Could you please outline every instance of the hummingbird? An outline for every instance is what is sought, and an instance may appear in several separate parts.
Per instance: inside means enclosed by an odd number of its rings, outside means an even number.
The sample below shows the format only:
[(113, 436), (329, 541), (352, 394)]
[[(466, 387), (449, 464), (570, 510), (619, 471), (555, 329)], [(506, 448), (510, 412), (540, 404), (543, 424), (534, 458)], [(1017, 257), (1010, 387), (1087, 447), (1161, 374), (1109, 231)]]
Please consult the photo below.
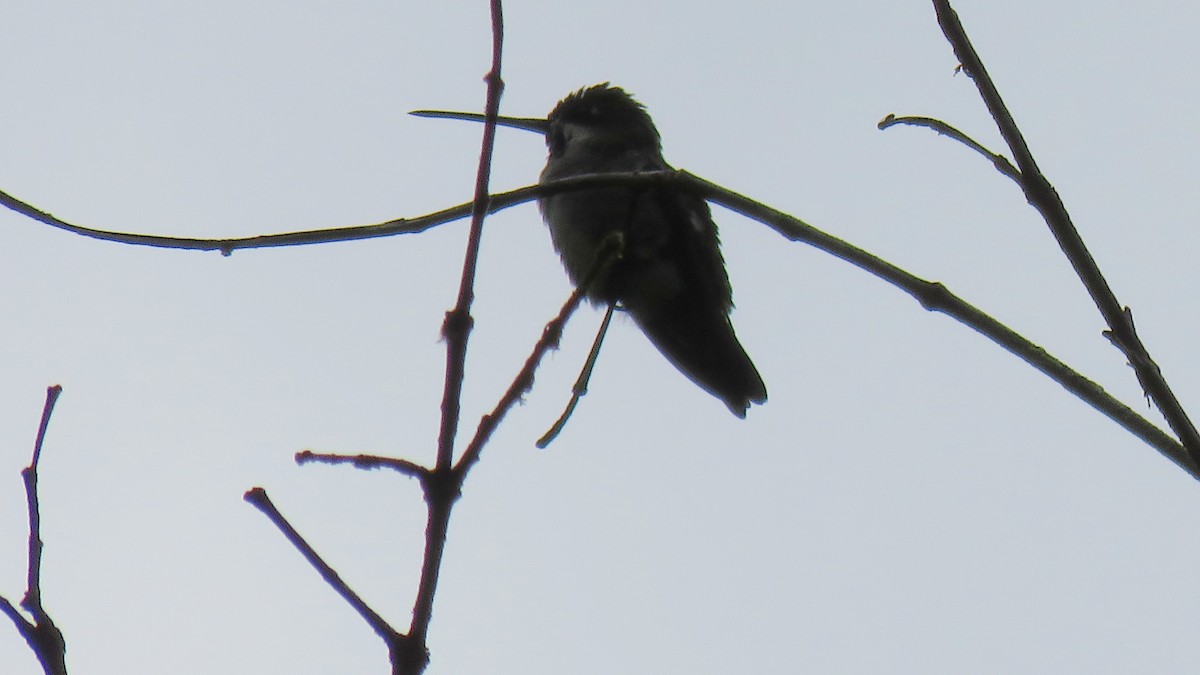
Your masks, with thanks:
[[(654, 345), (682, 374), (720, 400), (738, 417), (743, 419), (749, 406), (767, 401), (765, 383), (737, 338), (729, 316), (733, 307), (732, 291), (720, 249), (717, 228), (706, 201), (695, 195), (661, 187), (613, 187), (562, 192), (537, 198), (539, 207), (570, 280), (578, 287), (593, 271), (604, 243), (616, 234), (621, 244), (617, 257), (590, 282), (585, 293), (594, 305), (614, 305), (629, 315)], [(660, 135), (645, 107), (621, 88), (605, 83), (577, 90), (560, 101), (545, 119), (500, 117), (496, 123), (544, 134), (549, 155), (539, 183), (588, 174), (643, 172), (673, 170), (662, 156)], [(483, 121), (483, 114), (415, 110), (414, 115)]]

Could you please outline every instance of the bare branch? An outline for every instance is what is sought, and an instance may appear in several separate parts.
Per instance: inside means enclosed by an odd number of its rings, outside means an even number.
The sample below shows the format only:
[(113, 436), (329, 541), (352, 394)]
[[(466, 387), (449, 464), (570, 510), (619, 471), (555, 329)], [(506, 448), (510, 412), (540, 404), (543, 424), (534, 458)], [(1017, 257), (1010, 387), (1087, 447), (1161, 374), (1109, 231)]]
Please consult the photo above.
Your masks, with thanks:
[(1119, 302), (1081, 238), (1057, 192), (1040, 170), (1026, 142), (948, 0), (934, 0), (938, 21), (964, 70), (972, 79), (1014, 157), (1021, 174), (1020, 183), (1028, 201), (1043, 217), (1109, 327), (1108, 338), (1124, 353), (1149, 397), (1153, 400), (1190, 455), (1192, 466), (1200, 465), (1200, 436), (1134, 329), (1131, 310)]
[(489, 185), (497, 118), (504, 84), (501, 74), (504, 28), (501, 0), (491, 0), (492, 48), (491, 68), (485, 78), (487, 85), (484, 128), (472, 210), (472, 217), (456, 305), (446, 316), (442, 329), (447, 349), (446, 371), (435, 469), (422, 480), (427, 506), (427, 520), (424, 558), (409, 631), (414, 644), (402, 655), (393, 655), (394, 672), (421, 673), (428, 661), (426, 642), (452, 508), (460, 495), (462, 476), (453, 466), (455, 436), (460, 420), (462, 390), (468, 341), (473, 321), (470, 312), (474, 297), (474, 283), (484, 221), (490, 207)]
[(493, 25), (493, 48), (491, 69), (485, 78), (488, 85), (484, 129), (473, 202), (471, 223), (456, 306), (447, 315), (442, 330), (447, 346), (447, 364), (436, 465), (438, 470), (448, 470), (453, 462), (453, 446), (458, 423), (463, 371), (472, 319), (470, 310), (474, 297), (473, 288), (484, 220), (487, 214), (490, 197), (488, 190), (499, 104), (504, 85), (501, 75), (503, 32), (502, 9), (499, 0), (491, 2)]
[(397, 644), (404, 641), (406, 637), (391, 627), (386, 620), (364, 602), (319, 555), (277, 509), (263, 488), (255, 487), (244, 493), (244, 499), (263, 513), (318, 572), (327, 584), (331, 587), (353, 608), (362, 616), (375, 632), (386, 641), (391, 649)]
[[(102, 230), (74, 224), (58, 218), (0, 190), (0, 204), (32, 219), (72, 233), (100, 240), (118, 243), (159, 248), (220, 252), (229, 256), (234, 250), (294, 246), (368, 239), (395, 235), (420, 233), (433, 227), (471, 215), (472, 203), (461, 204), (419, 217), (396, 219), (377, 224), (340, 227), (221, 239), (167, 236)], [(489, 214), (537, 197), (536, 188), (527, 187), (490, 197)]]
[(592, 267), (562, 307), (558, 315), (544, 327), (542, 335), (524, 365), (491, 413), (482, 418), (476, 432), (455, 469), (459, 475), (461, 484), (473, 464), (477, 462), (483, 447), (507, 412), (533, 385), (536, 368), (547, 351), (558, 346), (563, 329), (567, 321), (585, 297), (590, 287), (622, 253), (625, 238), (619, 233), (611, 234), (602, 241)]
[(609, 326), (615, 308), (614, 304), (609, 304), (580, 374), (572, 388), (572, 395), (564, 411), (551, 427), (535, 444), (538, 449), (546, 449), (557, 437), (565, 426), (582, 396), (586, 395), (588, 391), (588, 384)]
[(522, 368), (491, 412), (481, 418), (475, 434), (455, 469), (462, 479), (478, 459), (483, 448), (502, 419), (523, 394), (531, 390), (534, 380), (534, 373), (544, 354), (552, 348), (556, 348), (560, 340), (563, 326), (584, 298), (584, 292), (580, 289), (576, 289), (561, 309), (559, 314), (544, 327), (542, 335)]
[(384, 468), (391, 469), (405, 475), (422, 480), (428, 476), (431, 471), (427, 468), (408, 460), (397, 458), (361, 454), (355, 455), (348, 455), (321, 453), (316, 453), (306, 450), (296, 454), (295, 459), (296, 463), (300, 465), (311, 463), (338, 464), (351, 464), (357, 468), (370, 470)]
[(709, 200), (769, 226), (790, 240), (804, 242), (844, 260), (900, 288), (915, 298), (927, 309), (941, 312), (975, 330), (1028, 363), (1060, 384), (1069, 391), (1160, 452), (1195, 478), (1200, 479), (1200, 468), (1181, 444), (1106, 392), (1102, 388), (1024, 337), (952, 293), (941, 284), (922, 279), (849, 243), (816, 229), (800, 220), (685, 172), (678, 172), (678, 178)]
[(965, 145), (986, 158), (1002, 174), (1020, 184), (1020, 173), (1005, 157), (991, 151), (964, 133), (946, 122), (934, 118), (917, 116), (906, 116), (898, 117), (893, 114), (889, 114), (876, 125), (882, 131), (896, 125), (920, 126), (932, 129), (940, 135), (944, 135)]
[(35, 654), (47, 675), (66, 675), (65, 653), (66, 649), (65, 638), (43, 606), (40, 579), (43, 544), (40, 531), (40, 507), (38, 493), (38, 467), (44, 440), (55, 404), (62, 390), (61, 386), (55, 385), (48, 388), (30, 465), (21, 471), (26, 494), (29, 529), (27, 560), (27, 586), (25, 594), (20, 604), (33, 618), (32, 622), (28, 620), (5, 598), (0, 596), (0, 609), (9, 617)]

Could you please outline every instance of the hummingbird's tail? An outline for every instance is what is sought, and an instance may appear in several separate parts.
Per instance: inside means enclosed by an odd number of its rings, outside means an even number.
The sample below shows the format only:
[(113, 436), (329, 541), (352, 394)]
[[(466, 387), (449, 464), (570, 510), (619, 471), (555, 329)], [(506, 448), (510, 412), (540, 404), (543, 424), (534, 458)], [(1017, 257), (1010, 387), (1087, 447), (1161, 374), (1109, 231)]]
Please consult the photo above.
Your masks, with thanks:
[(650, 340), (669, 361), (696, 384), (723, 401), (734, 415), (743, 419), (750, 404), (763, 404), (767, 399), (766, 387), (755, 366), (739, 342), (727, 314), (713, 312), (685, 301), (657, 307), (653, 312), (639, 312), (636, 307), (630, 308), (630, 313)]

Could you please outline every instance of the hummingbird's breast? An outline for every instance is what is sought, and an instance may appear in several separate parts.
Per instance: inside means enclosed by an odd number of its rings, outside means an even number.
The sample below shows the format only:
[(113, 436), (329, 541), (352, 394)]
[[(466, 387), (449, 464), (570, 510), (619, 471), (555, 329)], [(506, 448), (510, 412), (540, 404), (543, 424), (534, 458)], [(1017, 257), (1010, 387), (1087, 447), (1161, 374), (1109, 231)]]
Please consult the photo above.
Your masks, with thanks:
[[(624, 245), (620, 260), (610, 266), (609, 271), (594, 281), (588, 293), (589, 298), (598, 303), (625, 301), (630, 288), (635, 285), (644, 293), (656, 288), (667, 294), (680, 281), (667, 269), (652, 270), (650, 264), (667, 244), (670, 233), (666, 217), (657, 207), (651, 189), (614, 187), (565, 192), (539, 198), (539, 208), (549, 228), (552, 241), (573, 283), (580, 284), (596, 263), (599, 250), (606, 237), (615, 232), (622, 233)], [(579, 175), (661, 170), (668, 167), (657, 152), (639, 152), (627, 149), (589, 148), (577, 144), (566, 152), (550, 158), (540, 177), (541, 183)], [(642, 271), (638, 280), (631, 279), (634, 262)]]

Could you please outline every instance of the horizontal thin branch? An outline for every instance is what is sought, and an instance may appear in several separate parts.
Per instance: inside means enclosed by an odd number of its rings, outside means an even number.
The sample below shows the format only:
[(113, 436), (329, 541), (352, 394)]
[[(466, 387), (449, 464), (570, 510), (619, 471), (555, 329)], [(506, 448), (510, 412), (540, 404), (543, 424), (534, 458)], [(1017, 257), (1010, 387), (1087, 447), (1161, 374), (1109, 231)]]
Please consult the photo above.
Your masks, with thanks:
[[(235, 250), (293, 246), (368, 239), (403, 234), (419, 233), (438, 225), (471, 216), (472, 203), (462, 204), (419, 217), (396, 219), (377, 224), (329, 228), (232, 238), (206, 238), (180, 237), (112, 231), (73, 224), (0, 191), (0, 204), (32, 219), (75, 234), (105, 241), (133, 245), (161, 248), (204, 251), (218, 251), (227, 256)], [(492, 196), (490, 213), (535, 198), (535, 188), (528, 187)]]
[(574, 290), (560, 310), (559, 314), (544, 327), (542, 334), (525, 363), (491, 413), (482, 417), (475, 433), (455, 467), (460, 485), (466, 474), (478, 460), (483, 448), (502, 419), (521, 396), (532, 388), (536, 368), (547, 351), (558, 346), (565, 323), (583, 300), (586, 290), (586, 283)]
[[(287, 247), (362, 240), (423, 232), (431, 228), (471, 216), (475, 202), (467, 202), (421, 216), (395, 219), (376, 224), (326, 228), (229, 238), (197, 238), (135, 233), (101, 229), (70, 223), (0, 190), (0, 205), (32, 219), (62, 230), (82, 236), (120, 244), (177, 250), (217, 251), (230, 256), (235, 250)], [(564, 179), (541, 185), (528, 186), (489, 196), (486, 207), (487, 213), (492, 214), (510, 207), (533, 200), (540, 196), (610, 184), (628, 184), (621, 180), (623, 176), (636, 176), (640, 174), (597, 174)], [(655, 181), (635, 178), (633, 184), (647, 185)]]
[(409, 460), (367, 454), (348, 455), (325, 453), (316, 453), (309, 450), (305, 450), (296, 454), (295, 461), (301, 465), (308, 463), (341, 464), (351, 464), (357, 468), (364, 469), (376, 469), (387, 468), (417, 479), (425, 479), (430, 473), (429, 469)]

